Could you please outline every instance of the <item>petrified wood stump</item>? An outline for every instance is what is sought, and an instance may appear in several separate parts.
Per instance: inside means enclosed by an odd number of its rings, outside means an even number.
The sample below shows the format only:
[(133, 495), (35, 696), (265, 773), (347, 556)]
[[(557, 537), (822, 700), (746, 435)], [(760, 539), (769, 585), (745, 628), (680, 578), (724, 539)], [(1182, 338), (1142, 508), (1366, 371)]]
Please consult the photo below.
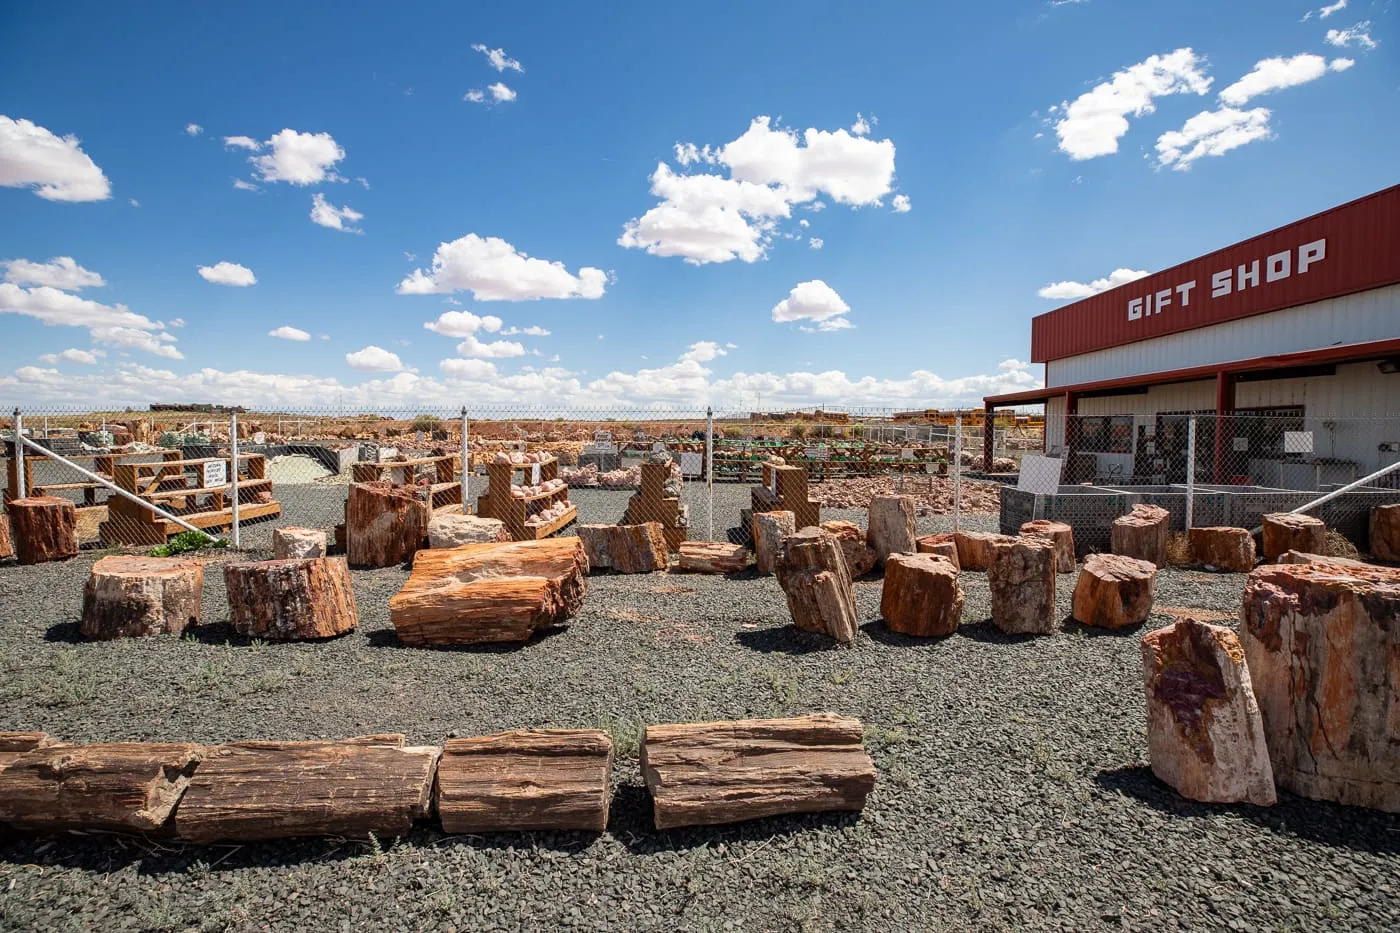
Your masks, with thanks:
[(865, 532), (856, 523), (840, 520), (831, 520), (820, 523), (821, 528), (836, 537), (842, 549), (848, 570), (853, 580), (858, 579), (871, 571), (876, 564), (876, 553), (867, 543)]
[(577, 526), (577, 535), (584, 547), (590, 571), (609, 570), (627, 574), (665, 570), (668, 564), (668, 549), (663, 524), (654, 521), (631, 525), (612, 525), (594, 524)]
[(346, 508), (347, 554), (351, 566), (372, 568), (396, 566), (408, 561), (426, 542), (429, 511), (426, 503), (419, 498), (416, 487), (394, 485), (386, 481), (351, 484)]
[(1246, 573), (1253, 569), (1256, 561), (1255, 543), (1248, 530), (1241, 528), (1223, 527), (1192, 527), (1188, 533), (1193, 562), (1229, 572)]
[(470, 833), (500, 831), (603, 831), (607, 823), (611, 793), (610, 782), (613, 748), (611, 737), (599, 730), (581, 729), (573, 730), (521, 730), (480, 737), (447, 740), (438, 770), (436, 805), (446, 833)]
[(756, 512), (752, 515), (755, 560), (758, 572), (762, 574), (773, 574), (776, 570), (777, 561), (780, 556), (783, 542), (787, 536), (796, 532), (795, 516), (792, 511)]
[(930, 554), (893, 554), (886, 560), (881, 599), (881, 614), (888, 629), (908, 635), (923, 637), (939, 637), (951, 634), (959, 625), (964, 602), (964, 594), (959, 584), (957, 570), (947, 558)]
[(748, 567), (750, 552), (743, 546), (720, 542), (687, 541), (680, 543), (678, 550), (678, 570), (689, 572), (719, 574), (741, 572)]
[(407, 835), (416, 820), (430, 813), (434, 773), (441, 750), (437, 747), (404, 747), (403, 735), (389, 734), (338, 741), (253, 741), (227, 744), (208, 749), (175, 815), (175, 831), (179, 838), (198, 843), (238, 842), (309, 836), (374, 837), (385, 840)]
[(1134, 506), (1129, 514), (1114, 520), (1111, 529), (1111, 548), (1113, 553), (1151, 562), (1158, 567), (1166, 566), (1167, 541), (1170, 529), (1170, 514), (1167, 510), (1157, 506), (1139, 504)]
[(182, 633), (187, 625), (198, 625), (200, 617), (204, 568), (201, 560), (115, 555), (101, 558), (95, 564), (85, 585), (80, 631), (84, 638), (97, 640)]
[(162, 828), (184, 792), (205, 749), (190, 743), (112, 743), (87, 745), (55, 745), (39, 747), (18, 756), (0, 772), (0, 823), (27, 830), (56, 831), (72, 829), (153, 832)]
[(1041, 537), (1051, 541), (1055, 545), (1056, 555), (1056, 568), (1058, 573), (1072, 573), (1076, 566), (1074, 538), (1072, 526), (1066, 523), (1041, 519), (1027, 522), (1020, 527), (1021, 536)]
[(1262, 521), (1262, 544), (1264, 561), (1274, 561), (1289, 550), (1307, 553), (1323, 553), (1326, 548), (1326, 527), (1324, 522), (1316, 517), (1300, 513), (1273, 513), (1264, 515)]
[(427, 530), (429, 548), (449, 548), (469, 544), (503, 542), (512, 540), (502, 520), (457, 512), (439, 511), (432, 514), (429, 520)]
[(1273, 772), (1265, 743), (1264, 728), (1238, 637), (1230, 629), (1187, 619), (1143, 636), (1141, 644), (1147, 704), (1147, 735), (1152, 772), (1188, 799), (1222, 803), (1245, 802), (1266, 806), (1276, 803)]
[(958, 556), (960, 570), (984, 572), (991, 566), (993, 545), (999, 542), (1010, 542), (1018, 539), (1009, 536), (990, 533), (958, 531), (953, 534)]
[(1397, 752), (1400, 714), (1400, 569), (1329, 562), (1261, 566), (1251, 573), (1244, 588), (1241, 639), (1262, 716), (1275, 779), (1280, 787), (1306, 797), (1400, 813), (1400, 756)]
[(877, 563), (883, 565), (889, 556), (896, 553), (915, 554), (915, 504), (912, 496), (875, 496), (871, 501), (868, 511), (867, 541), (875, 552)]
[(957, 544), (953, 533), (937, 533), (916, 538), (916, 553), (930, 554), (943, 557), (949, 560), (957, 570), (961, 571), (961, 565), (959, 560)]
[(993, 542), (991, 546), (991, 563), (987, 570), (993, 624), (1007, 634), (1053, 634), (1057, 628), (1055, 616), (1055, 545), (1043, 538), (1011, 538)]
[(776, 570), (778, 582), (785, 594), (788, 607), (797, 628), (825, 634), (844, 644), (853, 643), (859, 622), (850, 573), (846, 566), (842, 549), (834, 536), (814, 525), (787, 537)]
[(324, 557), (327, 553), (327, 534), (322, 530), (300, 527), (285, 527), (272, 530), (273, 559), (300, 559)]
[(797, 718), (647, 726), (639, 763), (653, 802), (656, 828), (720, 824), (793, 813), (860, 810), (876, 781), (873, 763), (862, 747), (862, 726), (858, 720), (825, 712)]
[(1114, 554), (1090, 554), (1086, 558), (1073, 592), (1072, 617), (1081, 624), (1103, 628), (1116, 629), (1142, 624), (1150, 615), (1154, 597), (1156, 566), (1149, 562)]
[(391, 621), (403, 643), (411, 645), (449, 645), (491, 642), (527, 642), (536, 630), (563, 623), (575, 615), (586, 597), (588, 561), (582, 544), (576, 536), (504, 543), (466, 545), (458, 548), (420, 551), (415, 557), (410, 577), (389, 603)]
[(300, 560), (279, 560), (225, 564), (224, 573), (232, 627), (243, 636), (268, 640), (294, 640), (327, 638), (354, 630), (359, 622), (347, 564), (344, 558), (328, 557)]
[(1375, 559), (1390, 562), (1400, 562), (1400, 503), (1374, 507), (1370, 513), (1369, 530), (1370, 550)]
[(68, 559), (78, 554), (76, 511), (73, 503), (66, 499), (50, 496), (40, 496), (11, 500), (6, 506), (9, 515), (15, 553), (19, 564), (33, 564)]

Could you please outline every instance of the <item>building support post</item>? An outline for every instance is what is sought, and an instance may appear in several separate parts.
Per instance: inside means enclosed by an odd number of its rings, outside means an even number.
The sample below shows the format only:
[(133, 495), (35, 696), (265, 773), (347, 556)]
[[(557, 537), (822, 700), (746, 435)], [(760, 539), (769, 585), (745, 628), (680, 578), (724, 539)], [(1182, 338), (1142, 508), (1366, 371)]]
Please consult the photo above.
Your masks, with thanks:
[(1230, 415), (1235, 409), (1235, 376), (1221, 369), (1216, 374), (1216, 411), (1214, 437), (1214, 458), (1213, 477), (1216, 484), (1228, 483), (1230, 478), (1228, 459), (1232, 451), (1233, 419)]

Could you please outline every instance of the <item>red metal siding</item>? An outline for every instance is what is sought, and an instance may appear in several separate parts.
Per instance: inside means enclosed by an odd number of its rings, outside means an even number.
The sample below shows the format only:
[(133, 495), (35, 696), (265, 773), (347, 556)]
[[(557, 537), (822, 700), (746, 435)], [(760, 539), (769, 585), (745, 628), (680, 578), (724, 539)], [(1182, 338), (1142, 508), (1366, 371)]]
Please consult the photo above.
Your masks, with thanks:
[[(1032, 362), (1045, 362), (1393, 284), (1400, 283), (1400, 189), (1398, 185), (1034, 318), (1032, 322)], [(1147, 298), (1143, 311), (1163, 289), (1171, 292), (1157, 313), (1144, 313), (1137, 319), (1130, 318), (1130, 301)], [(1311, 262), (1303, 273), (1297, 271), (1303, 245), (1325, 240), (1325, 257)], [(1288, 276), (1267, 282), (1268, 259), (1287, 252)], [(1230, 271), (1230, 293), (1212, 298), (1212, 277), (1226, 270)], [(1258, 261), (1258, 285), (1250, 284), (1248, 274)], [(1194, 285), (1183, 294), (1176, 289), (1193, 281)], [(1243, 265), (1245, 288), (1237, 291)], [(1275, 272), (1282, 272), (1282, 258), (1275, 263)]]

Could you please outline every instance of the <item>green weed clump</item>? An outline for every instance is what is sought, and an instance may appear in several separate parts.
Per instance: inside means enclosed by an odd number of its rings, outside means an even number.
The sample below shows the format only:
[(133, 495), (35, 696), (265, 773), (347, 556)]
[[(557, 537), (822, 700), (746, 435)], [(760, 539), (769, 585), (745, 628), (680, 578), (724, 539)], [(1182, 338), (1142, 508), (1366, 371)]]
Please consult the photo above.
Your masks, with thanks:
[(227, 547), (227, 541), (222, 539), (212, 539), (199, 532), (185, 531), (174, 536), (165, 544), (157, 546), (147, 553), (150, 557), (170, 557), (185, 553), (204, 549), (223, 548)]

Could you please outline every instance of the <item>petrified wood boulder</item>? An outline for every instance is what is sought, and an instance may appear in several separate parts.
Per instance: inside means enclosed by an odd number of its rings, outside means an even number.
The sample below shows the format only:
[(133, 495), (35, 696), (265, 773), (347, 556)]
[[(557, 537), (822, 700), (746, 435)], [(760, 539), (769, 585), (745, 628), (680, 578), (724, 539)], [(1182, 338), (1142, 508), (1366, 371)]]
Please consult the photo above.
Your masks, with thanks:
[(590, 571), (611, 570), (621, 573), (647, 573), (666, 569), (668, 562), (668, 550), (663, 526), (659, 521), (632, 525), (614, 525), (594, 524), (577, 526), (577, 535), (584, 547)]
[(954, 533), (954, 539), (957, 550), (960, 569), (964, 571), (986, 572), (991, 565), (993, 545), (1000, 542), (1009, 542), (1017, 539), (1013, 537), (990, 533), (958, 531)]
[(204, 568), (199, 560), (121, 555), (102, 557), (96, 562), (85, 585), (80, 632), (87, 639), (112, 639), (120, 637), (182, 633), (187, 625), (197, 625), (200, 617)]
[(227, 744), (208, 749), (175, 815), (175, 832), (182, 839), (196, 843), (237, 842), (324, 835), (357, 838), (389, 839), (407, 834), (416, 820), (430, 813), (434, 773), (441, 750), (437, 747), (404, 747), (404, 736), (393, 733), (338, 741), (252, 741)]
[(45, 748), (58, 744), (57, 740), (43, 732), (0, 732), (0, 772), (24, 754), (39, 748)]
[(750, 552), (743, 546), (722, 542), (686, 541), (680, 543), (678, 550), (678, 569), (687, 572), (718, 574), (741, 572), (748, 567)]
[(503, 521), (498, 519), (445, 511), (433, 513), (430, 517), (427, 528), (429, 548), (450, 548), (469, 544), (503, 542), (511, 540)]
[(1134, 506), (1129, 514), (1116, 519), (1111, 526), (1111, 549), (1113, 553), (1151, 562), (1158, 567), (1166, 566), (1167, 542), (1170, 529), (1170, 514), (1166, 509), (1156, 506), (1139, 504)]
[(1222, 803), (1246, 802), (1266, 806), (1276, 803), (1273, 772), (1265, 742), (1263, 724), (1238, 637), (1229, 629), (1187, 618), (1143, 636), (1141, 644), (1147, 704), (1147, 735), (1152, 772), (1188, 799)]
[(801, 529), (786, 539), (776, 570), (778, 582), (785, 594), (788, 607), (797, 628), (825, 634), (844, 644), (853, 643), (859, 622), (850, 573), (845, 564), (844, 554), (836, 538), (818, 526)]
[(1400, 503), (1374, 507), (1370, 513), (1369, 530), (1370, 549), (1373, 556), (1378, 560), (1390, 562), (1400, 562)]
[(268, 640), (295, 640), (328, 638), (354, 630), (359, 621), (347, 563), (344, 558), (325, 557), (300, 560), (278, 560), (227, 564), (223, 569), (232, 627), (243, 636)]
[(447, 740), (438, 769), (436, 805), (444, 830), (449, 833), (472, 833), (498, 831), (604, 831), (607, 823), (611, 793), (610, 782), (613, 748), (611, 738), (599, 729), (521, 730), (480, 737)]
[(1262, 716), (1275, 779), (1280, 787), (1306, 797), (1400, 813), (1400, 754), (1396, 754), (1400, 699), (1400, 570), (1335, 562), (1263, 566), (1251, 572), (1244, 589), (1241, 638)]
[(389, 603), (391, 621), (403, 643), (411, 645), (448, 645), (490, 642), (527, 642), (536, 630), (565, 622), (576, 614), (586, 596), (588, 563), (581, 541), (573, 537), (502, 543), (467, 545), (458, 548), (420, 551), (415, 557), (410, 577)]
[(1326, 527), (1324, 522), (1316, 517), (1300, 513), (1273, 513), (1264, 515), (1262, 521), (1262, 543), (1264, 560), (1273, 561), (1290, 550), (1306, 553), (1323, 553), (1326, 548)]
[(916, 553), (937, 555), (948, 559), (957, 570), (961, 571), (961, 565), (959, 560), (957, 544), (953, 533), (939, 533), (920, 537), (916, 539)]
[(792, 719), (756, 720), (647, 726), (640, 761), (641, 771), (653, 800), (655, 828), (722, 824), (783, 814), (832, 811), (859, 811), (876, 782), (873, 763), (862, 747), (862, 727), (860, 721), (826, 712)]
[(867, 541), (875, 552), (877, 563), (883, 565), (889, 556), (896, 553), (915, 554), (915, 503), (912, 496), (876, 496), (872, 498), (868, 511)]
[(347, 553), (351, 566), (373, 568), (396, 566), (408, 561), (423, 545), (427, 537), (429, 514), (427, 503), (420, 499), (416, 487), (396, 485), (381, 481), (351, 484), (346, 507)]
[(52, 496), (39, 496), (12, 500), (6, 504), (13, 536), (13, 545), (18, 562), (25, 565), (68, 559), (78, 554), (76, 514), (75, 506), (69, 500)]
[(1150, 615), (1154, 597), (1156, 566), (1149, 562), (1114, 554), (1089, 554), (1086, 559), (1075, 586), (1072, 599), (1072, 617), (1082, 624), (1097, 627), (1116, 629), (1142, 624)]
[(840, 520), (831, 520), (820, 523), (820, 528), (833, 535), (837, 540), (843, 552), (847, 567), (853, 580), (858, 579), (871, 571), (876, 564), (876, 553), (867, 543), (865, 532), (856, 523)]
[(0, 513), (0, 560), (11, 558), (14, 554), (9, 517), (7, 513)]
[(909, 635), (923, 637), (939, 637), (951, 634), (959, 625), (964, 602), (964, 594), (959, 584), (957, 570), (947, 558), (930, 554), (893, 554), (886, 561), (881, 600), (881, 612), (887, 629)]
[(1361, 567), (1373, 566), (1363, 561), (1337, 557), (1333, 557), (1316, 553), (1306, 553), (1294, 550), (1290, 550), (1281, 555), (1276, 559), (1275, 563), (1280, 564), (1333, 563)]
[(796, 531), (795, 517), (792, 511), (756, 512), (752, 515), (755, 560), (758, 572), (762, 574), (771, 574), (775, 572), (784, 539)]
[(302, 559), (324, 557), (327, 553), (327, 534), (322, 530), (300, 527), (274, 528), (272, 533), (273, 553), (274, 559)]
[(20, 755), (0, 772), (0, 822), (19, 829), (48, 832), (72, 829), (153, 832), (162, 828), (182, 796), (204, 751), (200, 745), (185, 743), (111, 743), (86, 745), (55, 745), (37, 747)]
[(1254, 567), (1256, 561), (1255, 542), (1247, 529), (1232, 527), (1193, 527), (1188, 533), (1193, 562), (1230, 572), (1247, 573)]
[(1055, 616), (1055, 545), (1043, 538), (1012, 538), (993, 542), (991, 546), (991, 563), (987, 570), (993, 624), (1007, 634), (1053, 634), (1057, 628)]
[(1021, 536), (1040, 537), (1049, 540), (1055, 545), (1057, 573), (1072, 573), (1076, 566), (1074, 538), (1072, 526), (1066, 523), (1042, 519), (1026, 522), (1020, 527)]

